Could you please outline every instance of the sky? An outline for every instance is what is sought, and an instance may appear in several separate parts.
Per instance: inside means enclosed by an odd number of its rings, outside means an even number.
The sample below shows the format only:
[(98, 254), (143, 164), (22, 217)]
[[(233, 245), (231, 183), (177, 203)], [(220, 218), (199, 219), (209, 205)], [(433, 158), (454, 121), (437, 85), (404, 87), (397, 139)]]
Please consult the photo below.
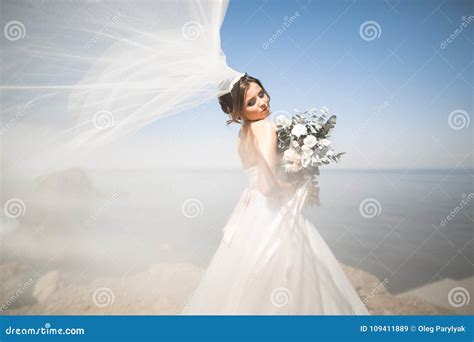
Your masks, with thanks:
[[(271, 96), (272, 119), (278, 114), (326, 106), (338, 119), (332, 138), (336, 151), (346, 153), (340, 163), (331, 168), (393, 169), (430, 168), (474, 168), (473, 149), (473, 85), (474, 5), (472, 1), (361, 1), (307, 1), (234, 1), (230, 0), (221, 30), (221, 43), (229, 65), (237, 71), (245, 72), (260, 79)], [(144, 167), (175, 167), (239, 169), (240, 165), (235, 145), (239, 125), (225, 127), (227, 116), (221, 111), (216, 100), (186, 112), (157, 121), (140, 130), (118, 150), (107, 155), (109, 166), (123, 166), (125, 154), (129, 165), (140, 165)], [(2, 27), (7, 21), (21, 19), (29, 30), (47, 30), (49, 24), (39, 16), (35, 27), (22, 8), (17, 12), (9, 10), (8, 1), (3, 1)], [(47, 0), (22, 1), (23, 6), (36, 6), (38, 13), (45, 13), (48, 6), (60, 6)], [(6, 57), (16, 43), (2, 39), (2, 55)], [(67, 105), (60, 100), (50, 99), (49, 108), (61, 113), (60, 107)], [(8, 133), (24, 141), (26, 134), (19, 129), (20, 123)], [(20, 75), (33, 65), (23, 66), (6, 74)], [(52, 80), (60, 84), (70, 82), (67, 75)], [(10, 61), (5, 57), (1, 66), (7, 71)], [(87, 10), (76, 14), (84, 17)]]
[[(470, 122), (473, 110), (473, 88), (474, 84), (473, 45), (473, 3), (469, 1), (314, 1), (230, 1), (221, 32), (223, 49), (231, 67), (259, 78), (270, 94), (273, 113), (325, 106), (339, 118), (333, 136), (335, 149), (347, 153), (337, 168), (436, 168), (473, 167), (473, 126)], [(198, 118), (189, 129), (188, 139), (195, 139), (208, 144), (213, 152), (224, 156), (222, 164), (239, 165), (234, 152), (234, 141), (239, 127), (228, 129), (222, 126), (226, 118), (215, 103), (208, 106), (204, 114), (188, 114)], [(159, 134), (171, 125), (181, 120), (179, 116), (150, 127), (150, 134)], [(375, 22), (375, 36), (360, 30), (364, 22)], [(454, 33), (455, 39), (445, 42)], [(448, 119), (453, 110), (450, 126)], [(205, 130), (213, 134), (201, 134)], [(467, 27), (462, 26), (464, 17)], [(461, 26), (462, 32), (455, 33)]]

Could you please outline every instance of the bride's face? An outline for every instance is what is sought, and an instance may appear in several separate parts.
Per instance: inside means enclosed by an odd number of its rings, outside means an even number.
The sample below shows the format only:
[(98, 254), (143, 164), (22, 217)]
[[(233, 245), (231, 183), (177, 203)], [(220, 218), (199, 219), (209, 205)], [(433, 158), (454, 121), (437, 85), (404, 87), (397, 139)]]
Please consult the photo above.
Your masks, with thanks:
[(242, 108), (241, 116), (243, 120), (257, 120), (262, 119), (269, 115), (269, 99), (267, 95), (263, 89), (255, 82), (251, 82), (245, 94), (243, 103)]

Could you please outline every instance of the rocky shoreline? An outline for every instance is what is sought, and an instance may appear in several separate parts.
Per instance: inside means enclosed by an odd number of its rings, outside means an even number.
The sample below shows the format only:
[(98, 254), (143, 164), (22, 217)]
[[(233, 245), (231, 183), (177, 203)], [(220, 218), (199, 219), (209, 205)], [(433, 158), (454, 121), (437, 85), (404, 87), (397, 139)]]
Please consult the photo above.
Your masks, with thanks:
[[(28, 266), (17, 263), (9, 263), (0, 266), (3, 285), (1, 296), (2, 304), (2, 314), (7, 315), (174, 315), (179, 313), (183, 304), (197, 285), (204, 270), (186, 263), (166, 263), (154, 264), (146, 271), (123, 275), (122, 277), (104, 277), (80, 284), (69, 282), (57, 271), (53, 270), (47, 272), (36, 280), (23, 276), (29, 272)], [(457, 315), (456, 311), (434, 305), (414, 296), (399, 298), (392, 295), (385, 289), (383, 281), (364, 271), (340, 264), (371, 314), (376, 315)]]

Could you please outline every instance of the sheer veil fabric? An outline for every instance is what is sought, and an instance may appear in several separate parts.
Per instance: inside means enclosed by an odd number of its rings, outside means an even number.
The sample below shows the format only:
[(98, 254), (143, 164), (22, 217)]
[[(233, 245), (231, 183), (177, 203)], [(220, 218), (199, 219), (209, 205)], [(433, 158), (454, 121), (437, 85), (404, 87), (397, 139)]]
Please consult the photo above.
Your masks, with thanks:
[[(6, 39), (2, 41), (2, 120), (14, 124), (9, 133), (2, 136), (6, 152), (18, 153), (24, 147), (26, 157), (42, 159), (34, 165), (48, 171), (80, 163), (78, 156), (93, 153), (98, 147), (107, 146), (133, 134), (151, 122), (204, 104), (229, 91), (233, 84), (244, 74), (234, 70), (227, 65), (225, 53), (221, 50), (220, 30), (228, 5), (227, 0), (189, 0), (165, 1), (143, 0), (136, 2), (121, 0), (112, 2), (106, 1), (9, 1), (2, 2), (2, 11), (13, 19), (5, 29)], [(14, 133), (24, 128), (30, 146), (20, 146)]]

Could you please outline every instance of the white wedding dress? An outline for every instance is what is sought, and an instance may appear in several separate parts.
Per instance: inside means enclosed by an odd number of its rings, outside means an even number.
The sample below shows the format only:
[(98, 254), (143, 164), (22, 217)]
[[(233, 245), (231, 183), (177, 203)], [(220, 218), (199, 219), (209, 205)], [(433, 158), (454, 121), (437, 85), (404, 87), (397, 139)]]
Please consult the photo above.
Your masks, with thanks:
[(245, 135), (241, 129), (238, 146), (243, 165), (256, 160), (255, 165), (245, 169), (249, 185), (244, 191), (230, 218), (224, 228), (223, 238), (198, 287), (182, 310), (182, 314), (189, 315), (352, 315), (357, 314), (368, 315), (369, 313), (343, 271), (335, 257), (314, 226), (302, 216), (302, 211), (308, 191), (307, 186), (302, 186), (292, 193), (288, 194), (262, 192), (272, 180), (268, 173), (276, 154), (276, 138), (273, 124), (265, 118), (259, 124), (259, 140), (251, 127)]

